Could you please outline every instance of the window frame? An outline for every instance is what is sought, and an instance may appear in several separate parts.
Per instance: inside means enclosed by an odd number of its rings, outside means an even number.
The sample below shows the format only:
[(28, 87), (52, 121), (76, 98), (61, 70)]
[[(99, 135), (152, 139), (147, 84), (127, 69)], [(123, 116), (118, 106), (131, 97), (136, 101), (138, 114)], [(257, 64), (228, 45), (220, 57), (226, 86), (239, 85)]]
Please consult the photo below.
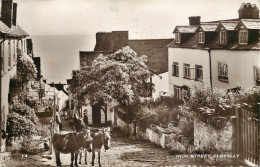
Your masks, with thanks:
[[(226, 45), (227, 43), (227, 31), (220, 31), (220, 45)], [(224, 35), (221, 34), (224, 33)], [(222, 38), (223, 37), (225, 38)]]
[(180, 87), (176, 85), (173, 85), (174, 95), (174, 97), (181, 100), (182, 98), (182, 92)]
[(177, 62), (173, 62), (172, 69), (172, 76), (180, 77), (179, 76), (179, 63)]
[(199, 32), (199, 43), (204, 44), (205, 42), (205, 32)]
[(178, 32), (174, 34), (177, 36), (175, 36), (176, 40), (176, 43), (181, 43), (181, 33)]
[(254, 77), (254, 82), (256, 86), (260, 86), (260, 66), (255, 66), (253, 67)]
[(195, 65), (195, 80), (198, 81), (203, 81), (203, 66), (201, 65)]
[[(248, 43), (248, 30), (242, 29), (244, 30), (239, 30), (239, 34), (238, 32), (239, 38), (239, 44), (242, 45), (247, 45)], [(244, 41), (245, 39), (245, 43), (243, 40), (241, 43), (241, 34), (243, 34), (245, 38)], [(246, 35), (245, 35), (242, 33), (246, 33)]]
[(219, 81), (228, 82), (228, 64), (223, 62), (218, 62), (218, 77)]
[[(190, 79), (191, 77), (191, 71), (190, 64), (184, 63), (183, 66), (183, 78)], [(186, 71), (186, 69), (187, 69), (187, 70)], [(186, 76), (186, 74), (187, 74), (187, 75)]]

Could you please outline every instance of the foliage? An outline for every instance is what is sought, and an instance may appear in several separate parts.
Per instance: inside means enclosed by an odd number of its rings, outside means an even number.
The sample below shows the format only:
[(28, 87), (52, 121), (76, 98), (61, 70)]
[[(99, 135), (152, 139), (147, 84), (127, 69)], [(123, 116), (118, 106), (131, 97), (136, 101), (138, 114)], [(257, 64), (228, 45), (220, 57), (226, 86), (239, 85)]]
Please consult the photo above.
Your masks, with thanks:
[(197, 152), (204, 153), (227, 153), (231, 151), (232, 147), (232, 126), (230, 122), (228, 122), (226, 126), (222, 129), (219, 130), (214, 128), (214, 127), (196, 119), (195, 124), (195, 128), (196, 126), (194, 134), (195, 142), (195, 148)]
[(183, 145), (179, 142), (174, 140), (173, 139), (171, 143), (170, 143), (168, 147), (171, 149), (172, 153), (177, 154), (181, 154), (185, 153), (186, 149), (184, 145)]
[(23, 54), (22, 56), (21, 52), (18, 52), (17, 70), (17, 77), (19, 81), (21, 81), (24, 85), (28, 84), (29, 81), (36, 78), (37, 72), (37, 71), (36, 67), (32, 58), (26, 54)]
[(225, 125), (230, 116), (234, 115), (234, 109), (231, 107), (241, 107), (249, 109), (252, 111), (258, 112), (260, 106), (256, 104), (259, 103), (260, 91), (260, 87), (256, 87), (244, 89), (237, 92), (231, 92), (227, 93), (226, 91), (220, 89), (216, 89), (212, 90), (211, 88), (202, 88), (194, 87), (194, 91), (190, 99), (187, 103), (190, 112), (195, 112), (200, 119), (205, 122), (209, 119), (214, 120), (211, 118), (219, 118), (221, 126), (217, 126), (216, 121), (210, 121), (209, 123), (217, 128), (222, 129)]
[(13, 103), (11, 106), (12, 109), (8, 115), (7, 124), (7, 131), (9, 135), (9, 137), (16, 136), (23, 136), (36, 135), (40, 135), (47, 136), (49, 133), (49, 129), (46, 127), (40, 124), (38, 117), (35, 114), (34, 109), (31, 108), (21, 101), (21, 100), (22, 99), (17, 97), (13, 99)]
[(21, 92), (18, 96), (19, 101), (20, 101), (24, 103), (29, 107), (31, 108), (35, 108), (37, 106), (38, 100), (39, 99), (35, 98), (34, 97), (31, 93), (27, 91), (25, 91)]
[(145, 64), (147, 60), (146, 56), (140, 56), (129, 47), (125, 47), (120, 49), (114, 53), (109, 55), (100, 55), (94, 60), (90, 66), (86, 66), (81, 69), (77, 76), (79, 77), (80, 83), (79, 90), (78, 94), (82, 97), (87, 97), (92, 104), (102, 102), (107, 103), (111, 105), (120, 105), (122, 113), (127, 115), (131, 117), (134, 117), (136, 110), (135, 104), (141, 97), (145, 95), (145, 92), (150, 92), (153, 86), (148, 83), (147, 84), (149, 77), (153, 75)]
[(24, 137), (22, 143), (21, 142), (21, 147), (20, 151), (23, 153), (32, 154), (36, 154), (39, 149), (39, 144), (41, 144), (41, 141), (39, 140), (34, 140), (30, 137)]

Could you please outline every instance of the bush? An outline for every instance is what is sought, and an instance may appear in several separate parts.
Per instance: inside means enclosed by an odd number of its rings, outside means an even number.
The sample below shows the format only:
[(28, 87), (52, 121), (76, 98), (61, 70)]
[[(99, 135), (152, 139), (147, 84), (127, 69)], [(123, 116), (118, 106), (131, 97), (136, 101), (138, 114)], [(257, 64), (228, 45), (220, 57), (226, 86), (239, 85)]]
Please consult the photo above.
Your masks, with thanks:
[(232, 126), (230, 122), (228, 122), (226, 126), (222, 129), (220, 130), (216, 129), (210, 125), (207, 125), (207, 124), (196, 119), (195, 122), (195, 130), (194, 134), (195, 142), (196, 147), (195, 148), (197, 152), (202, 153), (229, 153), (232, 149)]
[(36, 154), (39, 149), (40, 149), (39, 146), (41, 143), (41, 141), (39, 140), (34, 140), (30, 137), (27, 137), (23, 138), (23, 140), (21, 144), (21, 147), (20, 152), (30, 154)]

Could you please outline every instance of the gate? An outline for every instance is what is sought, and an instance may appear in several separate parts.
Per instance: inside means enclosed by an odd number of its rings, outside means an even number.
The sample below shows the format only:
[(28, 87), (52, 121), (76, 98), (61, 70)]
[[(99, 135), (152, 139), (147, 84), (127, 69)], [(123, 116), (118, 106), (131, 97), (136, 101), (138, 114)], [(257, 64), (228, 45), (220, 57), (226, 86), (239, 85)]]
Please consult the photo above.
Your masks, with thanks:
[(234, 125), (233, 141), (232, 150), (233, 154), (239, 154), (239, 157), (252, 163), (259, 166), (260, 164), (259, 152), (260, 147), (259, 146), (260, 144), (259, 139), (260, 141), (259, 130), (259, 126), (260, 122), (257, 114), (253, 112), (240, 108), (235, 108), (236, 118), (233, 125)]

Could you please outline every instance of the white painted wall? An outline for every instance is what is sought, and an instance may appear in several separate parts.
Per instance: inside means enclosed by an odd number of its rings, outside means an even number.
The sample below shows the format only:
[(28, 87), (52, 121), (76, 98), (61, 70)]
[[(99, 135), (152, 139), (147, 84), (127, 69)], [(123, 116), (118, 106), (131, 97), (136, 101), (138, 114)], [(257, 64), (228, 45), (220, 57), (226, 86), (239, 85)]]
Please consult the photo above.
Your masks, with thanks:
[[(238, 50), (213, 50), (211, 51), (212, 61), (212, 75), (213, 87), (215, 87), (223, 89), (233, 88), (238, 86), (238, 85), (243, 87), (241, 88), (245, 88), (250, 87), (255, 85), (254, 80), (253, 66), (260, 66), (260, 54), (259, 50), (242, 51)], [(220, 61), (228, 64), (228, 83), (224, 82), (218, 80), (218, 62)]]
[(155, 92), (154, 90), (153, 94), (153, 98), (157, 98), (161, 96), (159, 95), (162, 95), (162, 92), (166, 92), (167, 94), (169, 93), (168, 82), (168, 72), (163, 73), (158, 75), (154, 75), (152, 78), (152, 82), (154, 85)]
[[(185, 85), (190, 87), (191, 89), (194, 85), (198, 86), (202, 86), (202, 85), (206, 86), (210, 86), (209, 57), (208, 51), (206, 50), (193, 49), (183, 48), (168, 48), (168, 77), (169, 91), (170, 95), (173, 95), (174, 91), (174, 85), (182, 86)], [(195, 65), (199, 65), (203, 66), (203, 82), (199, 81), (191, 80), (183, 78), (184, 76), (183, 71), (184, 73), (184, 67), (183, 63), (185, 63), (190, 64), (190, 68), (195, 68)], [(172, 68), (173, 62), (178, 62), (179, 64), (179, 77), (173, 76), (172, 75)], [(191, 69), (191, 77), (195, 75)]]

